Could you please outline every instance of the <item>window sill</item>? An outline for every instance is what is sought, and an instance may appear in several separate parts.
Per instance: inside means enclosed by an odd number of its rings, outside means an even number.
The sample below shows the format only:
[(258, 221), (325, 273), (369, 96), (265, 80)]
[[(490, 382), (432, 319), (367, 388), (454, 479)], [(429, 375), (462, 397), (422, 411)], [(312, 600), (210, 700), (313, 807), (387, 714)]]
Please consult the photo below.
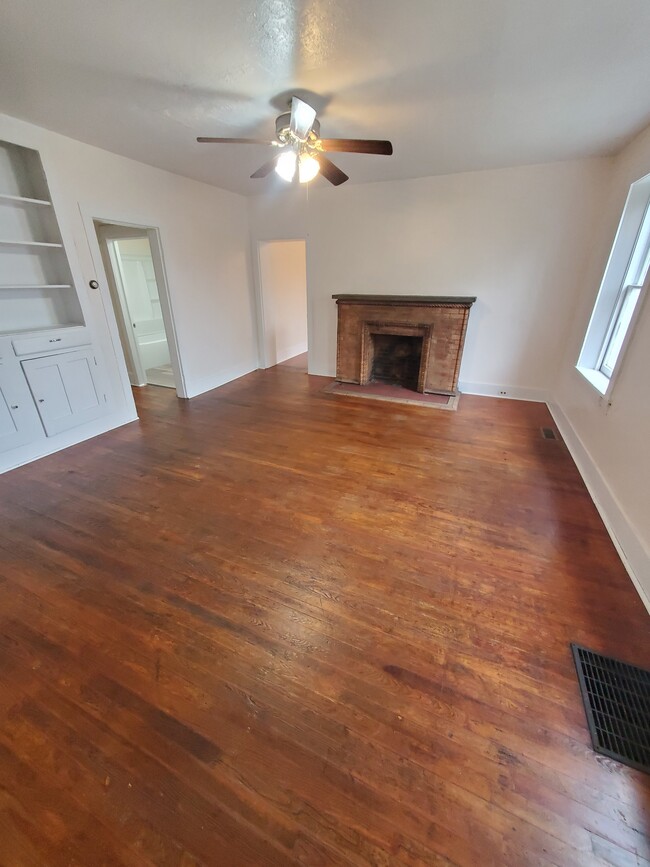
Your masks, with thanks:
[(603, 396), (606, 394), (610, 384), (610, 380), (598, 370), (577, 365), (576, 368), (581, 375)]

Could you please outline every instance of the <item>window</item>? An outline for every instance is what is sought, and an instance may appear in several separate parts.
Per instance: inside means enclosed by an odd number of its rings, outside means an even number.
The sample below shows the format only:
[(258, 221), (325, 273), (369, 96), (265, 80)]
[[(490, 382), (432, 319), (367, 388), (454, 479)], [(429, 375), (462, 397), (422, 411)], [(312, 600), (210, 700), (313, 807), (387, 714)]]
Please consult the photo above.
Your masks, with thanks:
[(578, 370), (603, 394), (609, 390), (615, 370), (621, 362), (648, 279), (650, 268), (650, 175), (632, 184), (599, 292), (577, 366)]
[(622, 347), (625, 336), (629, 327), (636, 304), (640, 296), (642, 286), (636, 285), (627, 285), (624, 290), (619, 310), (613, 321), (613, 327), (609, 339), (604, 347), (603, 358), (599, 369), (606, 377), (611, 378)]

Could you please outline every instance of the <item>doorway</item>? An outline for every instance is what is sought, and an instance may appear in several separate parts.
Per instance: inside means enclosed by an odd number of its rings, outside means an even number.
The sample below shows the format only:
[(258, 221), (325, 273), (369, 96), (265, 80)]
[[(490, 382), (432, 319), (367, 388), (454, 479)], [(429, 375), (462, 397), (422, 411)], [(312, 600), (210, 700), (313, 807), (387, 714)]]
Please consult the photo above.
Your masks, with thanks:
[(306, 244), (304, 239), (260, 241), (258, 247), (261, 312), (261, 339), (264, 367), (268, 368), (280, 364), (298, 366), (306, 372), (308, 344), (307, 309)]
[(170, 315), (161, 256), (156, 230), (145, 227), (137, 227), (94, 221), (97, 236), (130, 382), (137, 387), (152, 385), (177, 389), (178, 379), (173, 331), (168, 324)]

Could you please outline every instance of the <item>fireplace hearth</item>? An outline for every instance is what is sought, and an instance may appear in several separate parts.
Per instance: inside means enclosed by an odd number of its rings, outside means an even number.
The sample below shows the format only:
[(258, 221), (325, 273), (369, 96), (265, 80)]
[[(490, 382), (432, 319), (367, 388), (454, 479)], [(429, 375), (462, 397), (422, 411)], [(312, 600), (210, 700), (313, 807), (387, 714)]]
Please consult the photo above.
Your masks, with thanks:
[(394, 296), (334, 295), (338, 309), (337, 358), (337, 381), (363, 385), (376, 382), (395, 384), (422, 393), (457, 394), (458, 378), (469, 312), (476, 298), (445, 296)]

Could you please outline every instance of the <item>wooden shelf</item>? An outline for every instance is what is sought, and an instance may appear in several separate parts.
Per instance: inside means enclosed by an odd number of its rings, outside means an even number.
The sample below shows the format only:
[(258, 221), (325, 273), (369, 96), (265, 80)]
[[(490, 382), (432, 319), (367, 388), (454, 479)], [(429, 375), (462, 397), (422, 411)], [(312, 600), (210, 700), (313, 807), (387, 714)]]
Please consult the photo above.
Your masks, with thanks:
[(45, 242), (21, 240), (12, 240), (0, 239), (0, 245), (19, 246), (27, 246), (47, 248), (61, 248), (63, 247), (62, 243)]
[(41, 332), (57, 332), (61, 330), (72, 328), (84, 327), (84, 322), (61, 322), (35, 327), (26, 327), (15, 329), (11, 329), (0, 331), (0, 337), (11, 337), (21, 335), (37, 334)]
[(53, 204), (48, 200), (31, 198), (7, 194), (0, 193), (0, 202), (6, 202), (16, 204), (29, 204), (50, 206)]
[(0, 290), (5, 289), (17, 290), (28, 289), (61, 289), (72, 288), (70, 284), (23, 284), (1, 285), (0, 283)]

